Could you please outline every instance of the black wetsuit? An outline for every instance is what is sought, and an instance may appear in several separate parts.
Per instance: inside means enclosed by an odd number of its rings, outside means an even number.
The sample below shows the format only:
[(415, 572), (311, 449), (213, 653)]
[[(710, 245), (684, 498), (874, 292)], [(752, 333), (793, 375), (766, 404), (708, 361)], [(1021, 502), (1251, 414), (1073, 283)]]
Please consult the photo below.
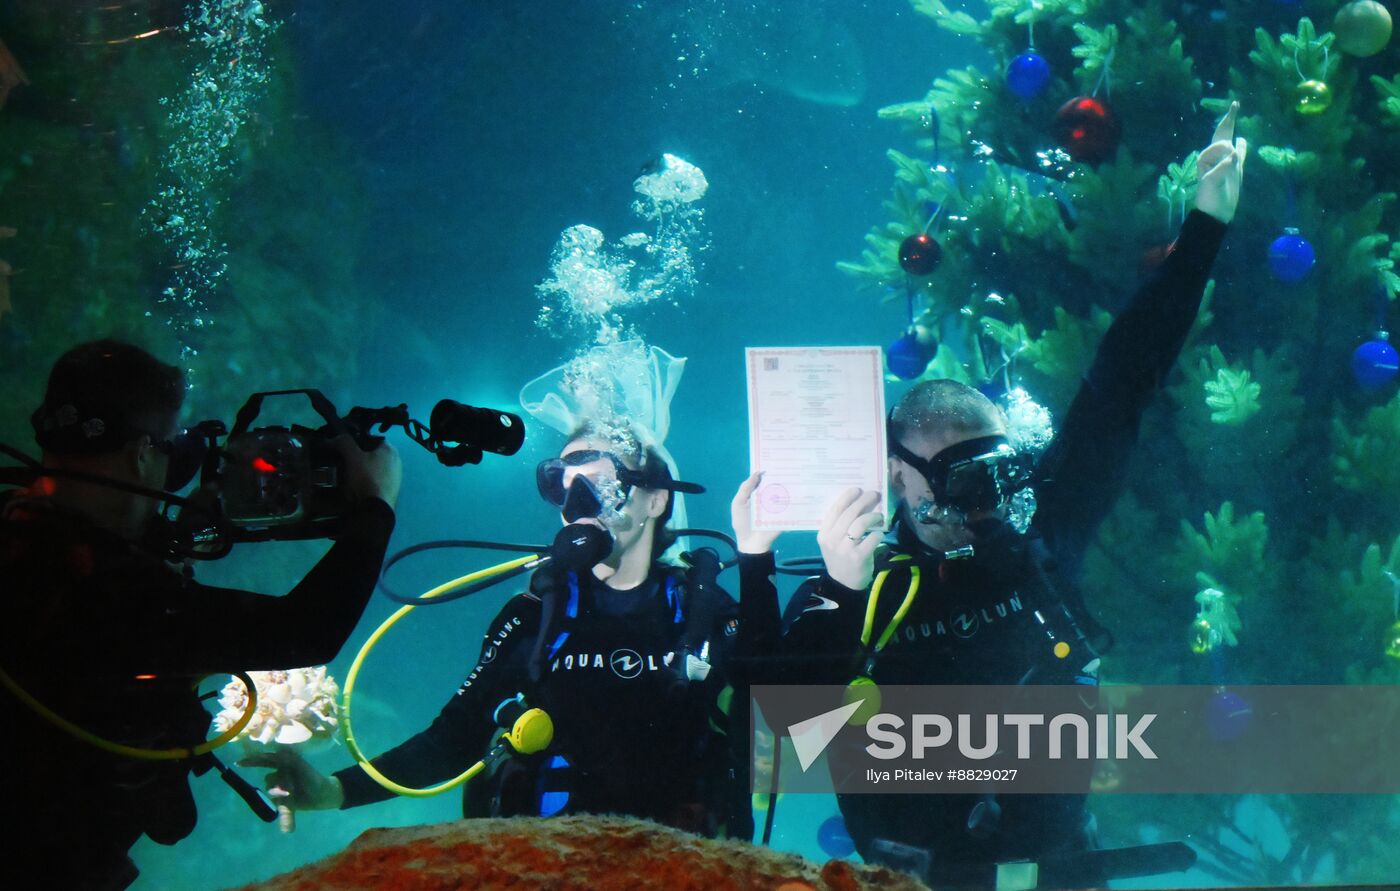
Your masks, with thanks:
[[(0, 631), (0, 666), (29, 694), (61, 716), (106, 739), (141, 748), (191, 747), (209, 739), (211, 718), (192, 687), (202, 676), (240, 670), (284, 669), (329, 662), (348, 639), (372, 593), (394, 522), (393, 510), (378, 498), (362, 502), (348, 512), (340, 538), (302, 582), (282, 598), (200, 585), (129, 542), (99, 528), (80, 515), (36, 501), (7, 500), (0, 535), (0, 573), (6, 618)], [(173, 844), (193, 831), (196, 815), (187, 775), (205, 773), (210, 760), (141, 761), (111, 754), (76, 739), (40, 717), (7, 690), (0, 687), (5, 729), (0, 735), (0, 757), (11, 818), (0, 859), (0, 885), (9, 888), (120, 889), (137, 877), (127, 852), (143, 833), (162, 844)]]
[[(531, 757), (515, 756), (491, 778), (474, 779), (467, 787), (468, 815), (612, 813), (641, 817), (707, 835), (750, 838), (752, 823), (743, 764), (747, 757), (745, 714), (727, 715), (730, 655), (738, 636), (737, 605), (729, 595), (710, 586), (688, 596), (684, 575), (658, 565), (640, 588), (617, 591), (591, 577), (537, 571), (528, 593), (511, 598), (486, 631), (476, 666), (430, 727), (372, 761), (381, 772), (402, 785), (421, 787), (453, 777), (486, 753), (496, 726), (491, 718), (500, 702), (523, 692), (529, 706), (544, 708), (554, 723), (554, 741), (545, 753)], [(709, 674), (704, 681), (686, 680), (679, 647), (693, 621), (706, 625), (696, 637), (708, 641)], [(391, 797), (361, 770), (353, 767), (338, 772), (347, 808)], [(495, 799), (489, 806), (478, 803), (484, 794)]]
[[(1055, 575), (1073, 580), (1091, 537), (1118, 495), (1143, 412), (1173, 365), (1196, 317), (1208, 275), (1227, 226), (1200, 211), (1190, 213), (1173, 249), (1107, 331), (1091, 368), (1039, 466), (1034, 487), (1038, 504), (1030, 532), (1032, 538), (1003, 533), (969, 560), (944, 561), (921, 546), (910, 530), (897, 524), (887, 554), (908, 554), (921, 568), (921, 586), (911, 610), (875, 663), (872, 679), (879, 684), (1012, 685), (1022, 683), (1093, 683), (1083, 658), (1056, 660), (1032, 617), (1033, 599), (1048, 596), (1030, 570), (1030, 559), (1059, 564)], [(962, 882), (968, 865), (1082, 849), (1090, 843), (1084, 795), (1002, 795), (1000, 829), (981, 839), (967, 830), (967, 818), (977, 799), (971, 796), (858, 794), (839, 796), (840, 807), (859, 852), (871, 860), (877, 838), (932, 851), (934, 881)], [(758, 659), (753, 683), (846, 685), (864, 668), (860, 640), (868, 592), (848, 589), (825, 576), (805, 582), (790, 600), (779, 639), (776, 591), (771, 582), (771, 554), (741, 560), (741, 597), (746, 649)], [(910, 584), (909, 562), (894, 566), (883, 588), (874, 625), (877, 635), (890, 623)], [(831, 752), (834, 769), (841, 770), (840, 737)], [(1060, 594), (1078, 607), (1078, 599), (1066, 584)]]

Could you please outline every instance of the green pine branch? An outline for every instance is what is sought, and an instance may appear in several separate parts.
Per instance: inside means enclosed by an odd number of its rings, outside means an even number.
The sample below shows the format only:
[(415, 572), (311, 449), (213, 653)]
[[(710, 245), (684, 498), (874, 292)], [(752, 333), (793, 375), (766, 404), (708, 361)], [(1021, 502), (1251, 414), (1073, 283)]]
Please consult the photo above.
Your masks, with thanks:
[(1052, 405), (1066, 405), (1092, 361), (1099, 341), (1112, 322), (1112, 316), (1100, 307), (1092, 307), (1088, 318), (1075, 317), (1058, 305), (1054, 311), (1054, 327), (1043, 331), (1039, 337), (1031, 337), (1024, 322), (1009, 323), (993, 318), (983, 318), (983, 330), (1019, 366), (1029, 366), (1044, 378), (1050, 392), (1045, 397)]
[(1400, 127), (1400, 73), (1388, 80), (1378, 75), (1373, 75), (1370, 80), (1380, 95), (1378, 103), (1383, 125), (1390, 127)]
[(1392, 300), (1400, 287), (1400, 279), (1393, 270), (1398, 254), (1389, 237), (1383, 230), (1387, 208), (1397, 199), (1394, 193), (1382, 192), (1373, 195), (1358, 208), (1345, 215), (1341, 225), (1331, 228), (1324, 243), (1329, 255), (1340, 258), (1340, 262), (1329, 264), (1329, 289), (1334, 293), (1357, 294), (1364, 299), (1374, 293), (1378, 283)]
[(1261, 385), (1251, 379), (1250, 371), (1228, 363), (1219, 347), (1214, 345), (1209, 348), (1209, 356), (1201, 358), (1198, 369), (1204, 396), (1204, 402), (1210, 413), (1210, 420), (1216, 424), (1238, 426), (1243, 424), (1260, 411)]
[(981, 35), (983, 26), (976, 18), (965, 12), (955, 12), (949, 9), (947, 5), (939, 0), (912, 0), (912, 5), (915, 11), (932, 19), (938, 26), (955, 34), (975, 36)]
[(1392, 505), (1400, 495), (1400, 394), (1384, 404), (1369, 410), (1356, 425), (1349, 424), (1339, 407), (1332, 421), (1332, 465), (1336, 484), (1349, 491), (1361, 493), (1381, 504)]
[(1263, 511), (1255, 511), (1247, 516), (1237, 517), (1233, 503), (1226, 501), (1215, 514), (1208, 512), (1204, 515), (1203, 531), (1199, 531), (1186, 520), (1182, 520), (1177, 562), (1181, 575), (1198, 580), (1198, 573), (1204, 573), (1217, 582), (1214, 586), (1231, 592), (1242, 599), (1255, 600), (1272, 592), (1271, 580), (1277, 576), (1276, 565), (1266, 558), (1269, 529)]
[(1072, 50), (1073, 56), (1081, 61), (1078, 72), (1080, 87), (1085, 92), (1092, 91), (1106, 68), (1110, 66), (1115, 56), (1119, 41), (1119, 30), (1116, 24), (1109, 24), (1102, 28), (1095, 28), (1086, 23), (1081, 22), (1074, 25), (1074, 33), (1082, 42)]
[(1317, 173), (1321, 165), (1318, 153), (1310, 151), (1297, 151), (1290, 147), (1265, 146), (1258, 147), (1256, 154), (1263, 163), (1284, 176), (1300, 178), (1312, 176)]
[(1193, 152), (1180, 163), (1169, 163), (1166, 174), (1159, 176), (1157, 194), (1159, 199), (1164, 200), (1170, 209), (1185, 208), (1194, 198), (1198, 182), (1197, 160), (1199, 153)]

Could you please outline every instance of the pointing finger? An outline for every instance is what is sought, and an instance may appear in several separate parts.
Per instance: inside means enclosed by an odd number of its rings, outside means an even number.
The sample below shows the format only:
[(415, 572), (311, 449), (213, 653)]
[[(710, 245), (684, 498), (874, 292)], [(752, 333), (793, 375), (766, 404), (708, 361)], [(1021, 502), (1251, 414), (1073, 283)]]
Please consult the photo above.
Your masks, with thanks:
[(1211, 142), (1233, 142), (1236, 120), (1239, 107), (1238, 101), (1233, 101), (1229, 109), (1217, 126)]

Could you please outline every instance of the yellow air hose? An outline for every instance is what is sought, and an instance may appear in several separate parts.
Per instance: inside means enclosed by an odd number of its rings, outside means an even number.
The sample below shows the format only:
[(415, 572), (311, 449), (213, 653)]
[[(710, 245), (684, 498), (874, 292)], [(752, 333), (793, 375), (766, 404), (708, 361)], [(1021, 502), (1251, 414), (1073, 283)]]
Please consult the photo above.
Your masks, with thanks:
[[(456, 777), (438, 785), (420, 789), (403, 786), (383, 775), (363, 754), (354, 736), (351, 718), (351, 706), (354, 687), (363, 662), (385, 633), (402, 618), (415, 609), (416, 605), (405, 605), (396, 611), (373, 632), (357, 654), (346, 677), (341, 710), (347, 749), (363, 771), (384, 788), (401, 796), (430, 797), (451, 790), (470, 780), (482, 771), (497, 749)], [(505, 737), (517, 752), (529, 754), (543, 750), (552, 741), (553, 727), (549, 716), (540, 709), (529, 709), (518, 719)], [(421, 600), (437, 597), (499, 574), (513, 570), (541, 558), (537, 555), (531, 554), (451, 580), (423, 594)]]
[(178, 760), (200, 756), (211, 752), (234, 740), (246, 726), (256, 712), (258, 702), (256, 687), (251, 678), (244, 672), (233, 672), (232, 675), (240, 680), (248, 691), (249, 701), (248, 707), (238, 721), (226, 731), (213, 739), (192, 748), (147, 749), (129, 746), (107, 740), (67, 720), (44, 705), (27, 692), (7, 673), (0, 669), (0, 682), (23, 703), (48, 721), (81, 741), (114, 754), (141, 760)]

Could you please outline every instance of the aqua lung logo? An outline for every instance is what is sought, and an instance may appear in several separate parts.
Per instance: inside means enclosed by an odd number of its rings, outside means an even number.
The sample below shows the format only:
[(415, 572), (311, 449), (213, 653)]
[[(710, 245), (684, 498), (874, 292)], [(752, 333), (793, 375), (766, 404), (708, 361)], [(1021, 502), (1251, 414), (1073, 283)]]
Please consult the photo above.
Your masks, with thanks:
[(961, 639), (971, 639), (983, 628), (1009, 619), (1025, 611), (1020, 595), (1014, 595), (1006, 600), (978, 608), (962, 605), (955, 607), (946, 621), (909, 622), (902, 624), (890, 641), (891, 644), (952, 635)]
[(639, 653), (630, 649), (621, 649), (613, 652), (610, 658), (610, 666), (613, 672), (622, 678), (629, 679), (637, 677), (642, 671), (643, 663)]
[(635, 679), (645, 672), (653, 672), (671, 665), (676, 657), (673, 651), (660, 656), (653, 654), (642, 654), (631, 648), (619, 648), (606, 655), (599, 653), (569, 653), (554, 659), (550, 667), (551, 672), (583, 670), (611, 669), (612, 673), (625, 680)]
[(481, 655), (476, 666), (458, 690), (457, 695), (461, 695), (479, 676), (484, 668), (495, 660), (499, 654), (502, 645), (514, 631), (522, 625), (522, 620), (518, 617), (512, 617), (504, 623), (502, 627), (493, 634), (484, 635), (484, 642)]
[(969, 638), (976, 634), (980, 624), (980, 620), (976, 613), (969, 609), (962, 609), (952, 618), (951, 623), (954, 634), (961, 638)]

